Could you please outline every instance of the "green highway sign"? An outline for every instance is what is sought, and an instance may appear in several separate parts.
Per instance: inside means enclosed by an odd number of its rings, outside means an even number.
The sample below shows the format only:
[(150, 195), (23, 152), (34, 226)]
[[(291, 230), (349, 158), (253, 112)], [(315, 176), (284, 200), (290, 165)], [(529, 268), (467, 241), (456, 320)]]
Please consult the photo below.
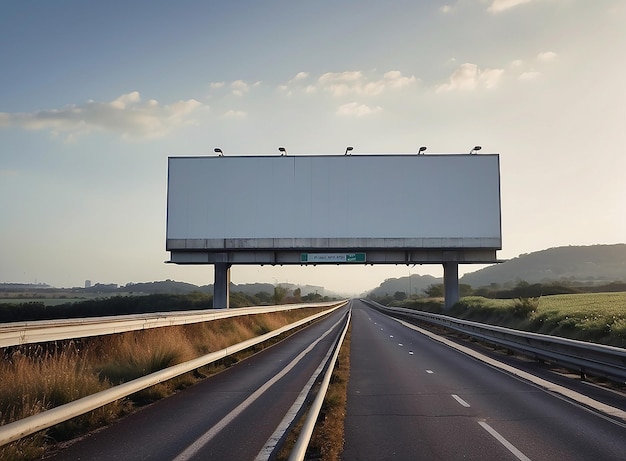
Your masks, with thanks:
[(366, 253), (301, 253), (301, 263), (340, 263), (344, 262), (349, 263), (366, 263)]

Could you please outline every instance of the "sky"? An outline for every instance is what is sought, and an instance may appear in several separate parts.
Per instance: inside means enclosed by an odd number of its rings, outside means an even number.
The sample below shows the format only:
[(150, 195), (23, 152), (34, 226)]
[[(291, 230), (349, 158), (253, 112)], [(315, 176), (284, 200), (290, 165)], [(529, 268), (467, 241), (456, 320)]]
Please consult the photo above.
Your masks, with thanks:
[[(170, 279), (202, 285), (213, 283), (213, 267), (165, 264), (167, 161), (168, 156), (204, 156), (219, 146), (226, 155), (278, 155), (277, 146), (285, 146), (290, 155), (343, 154), (346, 146), (354, 146), (354, 153), (411, 153), (426, 145), (429, 153), (464, 153), (481, 144), (481, 153), (500, 153), (502, 221), (502, 259), (557, 246), (626, 243), (626, 21), (626, 3), (622, 0), (393, 0), (387, 1), (361, 0), (298, 2), (284, 0), (221, 2), (189, 1), (49, 1), (5, 2), (0, 23), (0, 282), (45, 283), (59, 287), (83, 286), (85, 281), (123, 284)], [(416, 274), (441, 275), (441, 266), (419, 266), (232, 267), (231, 282), (307, 283), (343, 293), (359, 293), (377, 286), (385, 279)], [(460, 273), (475, 271), (482, 266), (463, 265)]]

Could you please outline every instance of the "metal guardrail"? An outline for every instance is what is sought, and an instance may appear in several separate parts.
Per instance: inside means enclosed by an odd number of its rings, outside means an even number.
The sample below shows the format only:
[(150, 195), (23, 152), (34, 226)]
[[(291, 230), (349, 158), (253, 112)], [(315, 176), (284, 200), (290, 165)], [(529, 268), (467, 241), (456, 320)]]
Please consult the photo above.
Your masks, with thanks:
[(335, 365), (345, 337), (349, 327), (351, 318), (351, 311), (349, 311), (345, 326), (337, 343), (336, 348), (331, 359), (317, 394), (310, 408), (297, 440), (290, 454), (288, 461), (303, 461), (318, 418), (322, 407), (323, 402), (327, 392)]
[(583, 378), (586, 374), (604, 377), (622, 383), (626, 382), (626, 349), (612, 346), (598, 344), (517, 330), (470, 321), (466, 321), (443, 315), (423, 312), (405, 308), (383, 306), (370, 300), (362, 300), (375, 308), (394, 315), (417, 320), (444, 327), (469, 336), (513, 350), (532, 357), (538, 360), (544, 360), (571, 369), (577, 370)]
[(55, 320), (49, 320), (22, 322), (13, 322), (0, 324), (0, 347), (95, 336), (161, 327), (190, 324), (209, 321), (237, 316), (266, 313), (297, 309), (308, 307), (331, 307), (340, 303), (334, 302), (326, 303), (298, 304), (252, 307), (151, 313)]
[(108, 389), (26, 418), (0, 426), (0, 446), (73, 418), (164, 381), (188, 372), (265, 341), (318, 318), (344, 306), (348, 301), (334, 304), (329, 310), (327, 310), (313, 315), (273, 331), (226, 348), (145, 376)]

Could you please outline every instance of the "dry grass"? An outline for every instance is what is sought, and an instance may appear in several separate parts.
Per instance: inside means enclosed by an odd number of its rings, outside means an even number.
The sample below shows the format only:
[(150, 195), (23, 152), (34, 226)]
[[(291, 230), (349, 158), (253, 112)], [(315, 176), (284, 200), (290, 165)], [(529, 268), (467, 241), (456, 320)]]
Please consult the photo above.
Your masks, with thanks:
[[(156, 371), (226, 347), (275, 329), (322, 310), (312, 308), (266, 314), (253, 315), (196, 324), (152, 329), (50, 344), (30, 345), (0, 349), (4, 357), (0, 365), (0, 425), (15, 421)], [(69, 439), (81, 433), (108, 423), (131, 410), (133, 405), (142, 404), (164, 397), (228, 365), (229, 359), (219, 366), (205, 367), (198, 373), (188, 373), (81, 416), (19, 441), (0, 447), (0, 459), (30, 460), (39, 458), (51, 442)]]
[[(344, 427), (347, 404), (347, 390), (350, 366), (350, 350), (351, 328), (350, 324), (342, 345), (319, 416), (308, 447), (305, 459), (313, 459), (321, 461), (339, 461), (343, 451), (344, 439)], [(295, 444), (308, 413), (307, 411), (293, 427), (286, 439), (277, 456), (277, 461), (286, 461), (289, 457), (292, 448)]]
[(344, 441), (344, 428), (347, 400), (347, 390), (350, 367), (350, 347), (351, 329), (350, 325), (343, 342), (322, 409), (321, 417), (311, 439), (311, 447), (320, 453), (322, 461), (339, 461), (342, 453)]

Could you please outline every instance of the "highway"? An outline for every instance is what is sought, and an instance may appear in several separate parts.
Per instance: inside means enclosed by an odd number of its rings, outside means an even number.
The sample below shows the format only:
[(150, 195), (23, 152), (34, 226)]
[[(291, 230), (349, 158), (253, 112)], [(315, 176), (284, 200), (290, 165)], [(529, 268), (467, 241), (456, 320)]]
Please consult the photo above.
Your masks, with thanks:
[[(551, 460), (626, 460), (626, 423), (609, 418), (456, 350), (355, 300), (350, 303), (352, 311), (351, 362), (343, 460)], [(194, 386), (144, 408), (56, 453), (49, 459), (60, 460), (238, 460), (261, 460), (270, 457), (278, 428), (323, 362), (343, 325), (346, 307), (275, 345)], [(626, 406), (624, 396), (608, 393), (607, 404)], [(602, 394), (607, 393), (580, 382), (577, 389)]]
[(358, 301), (353, 301), (352, 308), (351, 367), (343, 460), (455, 460), (460, 459), (487, 460), (626, 460), (626, 425), (613, 421), (457, 351), (405, 326)]
[(189, 388), (137, 411), (103, 430), (95, 432), (52, 456), (53, 460), (107, 461), (112, 460), (253, 460), (264, 450), (269, 453), (268, 443), (285, 416), (323, 361), (343, 328), (348, 308), (344, 307), (327, 317), (296, 333), (285, 340)]

